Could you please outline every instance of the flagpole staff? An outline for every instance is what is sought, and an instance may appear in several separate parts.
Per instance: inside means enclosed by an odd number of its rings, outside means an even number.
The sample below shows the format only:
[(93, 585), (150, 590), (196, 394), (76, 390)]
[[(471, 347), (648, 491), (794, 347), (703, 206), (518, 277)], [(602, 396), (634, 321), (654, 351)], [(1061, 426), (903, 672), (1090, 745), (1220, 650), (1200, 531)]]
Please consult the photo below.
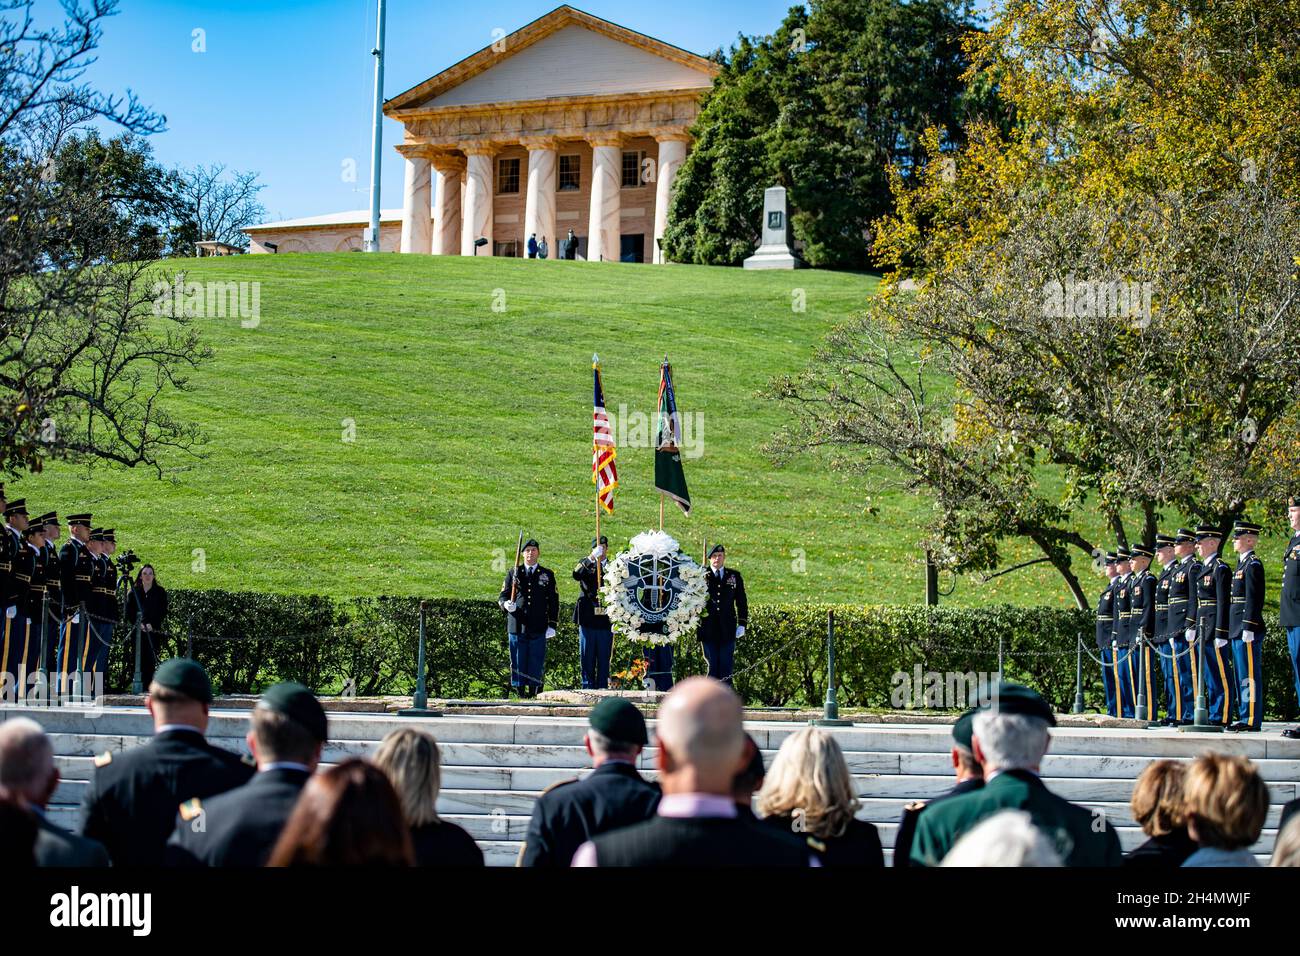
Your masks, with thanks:
[(511, 602), (516, 601), (518, 576), (517, 569), (521, 559), (524, 531), (520, 530), (518, 538), (516, 554), (512, 571)]

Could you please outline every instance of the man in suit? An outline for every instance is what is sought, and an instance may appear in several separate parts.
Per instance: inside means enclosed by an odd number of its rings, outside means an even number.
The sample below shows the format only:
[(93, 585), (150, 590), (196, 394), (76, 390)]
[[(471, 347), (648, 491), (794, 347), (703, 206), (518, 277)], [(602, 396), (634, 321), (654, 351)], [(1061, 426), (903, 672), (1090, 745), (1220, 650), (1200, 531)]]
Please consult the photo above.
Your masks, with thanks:
[(1196, 682), (1200, 677), (1193, 677), (1193, 658), (1192, 643), (1195, 639), (1197, 611), (1197, 581), (1202, 568), (1195, 556), (1195, 532), (1186, 528), (1179, 528), (1174, 536), (1173, 559), (1168, 585), (1167, 632), (1169, 636), (1168, 651), (1173, 659), (1165, 661), (1166, 669), (1167, 698), (1170, 702), (1170, 710), (1166, 723), (1170, 726), (1193, 724)]
[(1114, 679), (1116, 683), (1120, 718), (1133, 718), (1135, 710), (1135, 690), (1134, 673), (1136, 660), (1133, 650), (1131, 610), (1132, 580), (1131, 554), (1126, 547), (1120, 546), (1116, 550), (1118, 576), (1115, 582), (1116, 589), (1114, 606), (1115, 626), (1112, 648)]
[(910, 853), (917, 823), (923, 811), (946, 800), (981, 788), (984, 784), (983, 771), (975, 757), (972, 748), (972, 736), (974, 719), (977, 709), (972, 709), (961, 716), (955, 723), (952, 730), (953, 744), (950, 755), (956, 775), (956, 785), (945, 793), (929, 801), (914, 801), (905, 807), (895, 839), (893, 854), (893, 865), (898, 868), (912, 865)]
[(707, 577), (708, 595), (704, 616), (699, 624), (699, 634), (704, 655), (708, 664), (708, 675), (730, 685), (734, 668), (734, 657), (737, 640), (745, 634), (748, 618), (748, 607), (743, 578), (737, 570), (725, 566), (726, 554), (724, 546), (718, 543), (711, 550), (708, 558), (710, 566)]
[(1145, 710), (1140, 712), (1135, 708), (1136, 719), (1152, 721), (1159, 708), (1158, 684), (1153, 673), (1155, 661), (1152, 646), (1155, 637), (1157, 584), (1156, 578), (1149, 570), (1154, 553), (1153, 545), (1139, 544), (1131, 547), (1131, 562), (1133, 573), (1130, 583), (1130, 631), (1133, 642), (1131, 674), (1133, 682), (1135, 702), (1139, 697), (1145, 702)]
[(149, 743), (114, 754), (110, 750), (95, 759), (95, 771), (83, 801), (81, 834), (104, 843), (115, 866), (161, 865), (166, 844), (173, 829), (178, 806), (195, 797), (204, 799), (248, 783), (254, 768), (235, 754), (213, 746), (204, 739), (213, 692), (204, 668), (188, 658), (172, 658), (157, 668), (146, 703), (155, 725), (155, 736)]
[(733, 795), (734, 779), (747, 763), (741, 701), (729, 687), (708, 677), (692, 677), (677, 685), (664, 700), (657, 714), (657, 765), (663, 793), (654, 819), (601, 834), (581, 845), (574, 858), (573, 866), (727, 866), (809, 866), (815, 863), (807, 843), (786, 832), (740, 816)]
[[(1283, 557), (1283, 575), (1281, 591), (1279, 597), (1281, 625), (1287, 636), (1288, 655), (1292, 665), (1297, 699), (1300, 700), (1300, 496), (1291, 496), (1288, 501), (1288, 516), (1293, 535), (1289, 541)], [(1300, 739), (1300, 725), (1283, 731), (1283, 736), (1293, 739)]]
[(1036, 827), (1049, 838), (1067, 866), (1120, 866), (1123, 858), (1116, 830), (1095, 813), (1050, 793), (1039, 777), (1039, 768), (1049, 744), (1049, 727), (1056, 724), (1050, 706), (1034, 691), (1020, 685), (1002, 683), (995, 698), (975, 715), (972, 733), (972, 750), (984, 771), (985, 787), (944, 801), (921, 814), (911, 848), (912, 864), (937, 867), (959, 839), (982, 821), (1006, 809), (1027, 811)]
[(0, 799), (18, 800), (37, 816), (38, 828), (34, 850), (36, 865), (44, 867), (109, 867), (109, 856), (104, 846), (96, 841), (75, 835), (53, 824), (46, 816), (46, 808), (59, 783), (60, 776), (55, 764), (52, 744), (40, 725), (31, 719), (19, 717), (0, 723)]
[(598, 541), (593, 539), (591, 553), (575, 567), (572, 576), (580, 584), (580, 595), (574, 610), (574, 622), (578, 625), (582, 683), (584, 689), (607, 689), (612, 654), (613, 638), (609, 617), (604, 611), (601, 591), (608, 562), (607, 558), (608, 538), (602, 534)]
[(579, 846), (596, 835), (651, 819), (660, 800), (660, 789), (640, 776), (635, 765), (648, 739), (644, 717), (634, 705), (624, 698), (608, 697), (593, 705), (584, 742), (594, 770), (584, 778), (566, 780), (549, 787), (535, 803), (518, 863), (522, 867), (569, 867)]
[[(1098, 599), (1095, 623), (1095, 639), (1101, 661), (1107, 713), (1112, 717), (1119, 717), (1117, 692), (1118, 688), (1114, 658), (1114, 651), (1116, 581), (1119, 576), (1116, 551), (1105, 553), (1104, 570), (1108, 580)], [(900, 866), (899, 859), (896, 853), (895, 864)]]
[(1265, 686), (1262, 664), (1262, 641), (1264, 636), (1263, 611), (1265, 581), (1263, 564), (1254, 551), (1261, 528), (1248, 520), (1239, 520), (1234, 523), (1233, 546), (1240, 558), (1232, 577), (1229, 633), (1239, 690), (1238, 703), (1238, 721), (1225, 729), (1232, 732), (1257, 732), (1261, 730), (1264, 705), (1261, 694)]
[(266, 690), (253, 710), (246, 740), (257, 765), (257, 772), (248, 783), (205, 800), (197, 796), (180, 805), (173, 831), (165, 849), (164, 862), (172, 866), (263, 867), (308, 780), (315, 771), (328, 735), (327, 716), (315, 695), (304, 685), (283, 681)]
[(533, 697), (543, 688), (546, 651), (546, 641), (555, 636), (558, 617), (558, 594), (554, 573), (538, 563), (540, 548), (536, 539), (529, 539), (522, 550), (523, 563), (507, 572), (497, 603), (506, 612), (511, 664), (511, 685), (521, 697)]
[(1197, 548), (1201, 558), (1201, 570), (1197, 580), (1196, 666), (1200, 669), (1200, 680), (1204, 681), (1209, 723), (1227, 727), (1232, 722), (1231, 715), (1236, 705), (1236, 685), (1231, 657), (1227, 650), (1232, 573), (1220, 556), (1221, 536), (1217, 526), (1202, 523), (1196, 528)]

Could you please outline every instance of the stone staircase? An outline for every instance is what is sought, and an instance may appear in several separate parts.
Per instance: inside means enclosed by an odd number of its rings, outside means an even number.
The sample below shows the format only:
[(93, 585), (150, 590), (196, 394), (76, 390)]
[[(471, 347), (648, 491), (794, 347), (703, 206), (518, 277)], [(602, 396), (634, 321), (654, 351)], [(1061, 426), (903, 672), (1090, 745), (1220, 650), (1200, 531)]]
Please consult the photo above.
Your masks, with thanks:
[[(443, 773), (439, 813), (467, 830), (481, 845), (489, 865), (513, 865), (537, 795), (551, 784), (581, 774), (589, 763), (582, 741), (586, 720), (574, 717), (459, 715), (417, 719), (377, 713), (330, 713), (331, 742), (324, 753), (325, 763), (371, 753), (385, 734), (414, 721), (437, 737), (442, 751)], [(1263, 835), (1254, 849), (1263, 863), (1272, 850), (1282, 804), (1300, 795), (1300, 742), (1281, 738), (1275, 726), (1258, 735), (1194, 735), (1169, 731), (1057, 727), (1042, 774), (1055, 794), (1106, 813), (1127, 851), (1145, 840), (1127, 807), (1134, 779), (1151, 760), (1162, 757), (1191, 758), (1207, 748), (1249, 756), (1269, 785), (1271, 804)], [(864, 725), (832, 730), (845, 752), (863, 806), (858, 816), (876, 824), (889, 860), (901, 810), (908, 801), (940, 795), (953, 785), (948, 725)], [(37, 720), (52, 735), (62, 780), (51, 806), (51, 820), (74, 829), (95, 754), (142, 744), (152, 732), (151, 717), (139, 707), (108, 707), (83, 713), (74, 708), (2, 707), (0, 720), (23, 714)], [(247, 710), (213, 710), (208, 734), (213, 744), (246, 753)], [(769, 764), (782, 740), (801, 725), (787, 721), (750, 721), (747, 725)], [(640, 760), (644, 773), (653, 777), (654, 750), (649, 747)]]

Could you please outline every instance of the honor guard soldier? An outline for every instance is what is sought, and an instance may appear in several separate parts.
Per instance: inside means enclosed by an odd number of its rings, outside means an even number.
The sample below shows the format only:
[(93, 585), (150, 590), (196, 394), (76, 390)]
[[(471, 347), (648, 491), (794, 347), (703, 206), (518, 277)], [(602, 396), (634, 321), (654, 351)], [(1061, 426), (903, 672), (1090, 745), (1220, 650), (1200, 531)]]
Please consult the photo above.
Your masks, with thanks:
[[(1286, 634), (1289, 657), (1292, 665), (1297, 699), (1300, 700), (1300, 496), (1291, 496), (1288, 501), (1288, 518), (1293, 533), (1284, 555), (1282, 589), (1279, 597), (1280, 607), (1280, 623)], [(1300, 739), (1300, 726), (1283, 730), (1283, 736), (1293, 739)]]
[(1197, 677), (1193, 678), (1193, 653), (1191, 649), (1195, 635), (1197, 607), (1196, 602), (1196, 583), (1202, 567), (1195, 557), (1195, 533), (1188, 528), (1179, 528), (1173, 539), (1173, 560), (1168, 581), (1167, 631), (1169, 638), (1168, 650), (1172, 660), (1162, 660), (1166, 677), (1166, 699), (1170, 702), (1166, 723), (1171, 726), (1192, 724), (1195, 704), (1194, 695)]
[(18, 499), (6, 503), (4, 514), (7, 524), (4, 533), (6, 548), (5, 556), (9, 566), (3, 598), (5, 614), (4, 636), (0, 652), (0, 663), (6, 684), (5, 693), (13, 693), (16, 701), (18, 692), (16, 664), (20, 655), (25, 629), (21, 616), (21, 609), (25, 601), (28, 580), (19, 580), (20, 569), (27, 557), (27, 548), (23, 533), (27, 526), (27, 515), (25, 499)]
[(194, 798), (206, 799), (247, 783), (255, 769), (237, 755), (209, 744), (205, 738), (212, 692), (208, 676), (199, 664), (188, 658), (173, 658), (158, 666), (146, 703), (154, 721), (155, 736), (149, 743), (114, 754), (110, 750), (95, 759), (95, 770), (84, 798), (81, 835), (101, 841), (108, 850), (114, 866), (157, 866), (163, 862), (165, 845), (174, 828), (178, 806)]
[(523, 563), (510, 570), (506, 575), (498, 602), (506, 614), (511, 663), (511, 683), (521, 697), (534, 697), (543, 687), (547, 640), (555, 636), (558, 616), (558, 594), (554, 573), (538, 563), (540, 549), (536, 539), (529, 539), (522, 548)]
[(708, 667), (708, 675), (730, 685), (734, 668), (734, 655), (737, 640), (744, 635), (747, 626), (748, 606), (743, 578), (737, 570), (725, 567), (726, 549), (719, 543), (711, 549), (708, 559), (710, 566), (707, 576), (708, 596), (705, 615), (699, 626), (700, 639)]
[(574, 620), (579, 630), (582, 689), (607, 689), (613, 645), (612, 626), (603, 606), (601, 591), (607, 566), (608, 538), (603, 535), (593, 540), (591, 553), (575, 566), (572, 577), (580, 584), (580, 595), (574, 610)]
[(1157, 717), (1159, 708), (1152, 706), (1153, 721), (1165, 725), (1170, 725), (1178, 706), (1173, 690), (1171, 671), (1173, 667), (1169, 609), (1169, 590), (1174, 573), (1174, 539), (1171, 535), (1157, 534), (1155, 540), (1155, 555), (1161, 566), (1161, 573), (1156, 577), (1155, 592), (1155, 622), (1151, 656), (1153, 660), (1152, 679), (1157, 682), (1165, 703), (1164, 717)]
[(1153, 545), (1139, 544), (1131, 547), (1131, 563), (1133, 574), (1130, 584), (1130, 627), (1133, 644), (1131, 675), (1133, 680), (1135, 701), (1140, 695), (1145, 702), (1145, 712), (1134, 714), (1139, 720), (1152, 721), (1159, 709), (1158, 681), (1153, 673), (1154, 657), (1152, 646), (1155, 637), (1157, 585), (1156, 579), (1149, 569), (1155, 553)]
[[(1111, 717), (1118, 717), (1117, 702), (1117, 684), (1115, 676), (1114, 655), (1115, 605), (1116, 582), (1119, 575), (1116, 552), (1106, 552), (1104, 560), (1104, 570), (1108, 580), (1106, 586), (1100, 594), (1096, 611), (1095, 638), (1101, 660), (1107, 712)], [(900, 865), (896, 854), (895, 865)]]
[[(973, 756), (972, 741), (973, 717), (979, 710), (973, 709), (965, 713), (954, 723), (952, 731), (953, 743), (951, 757), (957, 780), (956, 785), (946, 793), (927, 801), (914, 801), (905, 807), (895, 839), (893, 861), (894, 868), (912, 866), (910, 855), (912, 840), (919, 817), (925, 809), (939, 804), (945, 800), (980, 788), (984, 785), (983, 770)], [(1106, 653), (1110, 651), (1109, 643), (1110, 627), (1106, 631), (1107, 638)]]
[(1132, 673), (1135, 658), (1132, 652), (1131, 611), (1131, 589), (1132, 572), (1130, 551), (1122, 546), (1116, 550), (1118, 576), (1115, 582), (1116, 588), (1114, 605), (1115, 627), (1112, 645), (1113, 671), (1117, 690), (1120, 718), (1130, 718), (1134, 716), (1135, 702), (1135, 686)]
[(102, 530), (100, 578), (96, 590), (99, 599), (98, 626), (98, 640), (92, 643), (92, 656), (89, 669), (95, 674), (107, 674), (109, 659), (120, 614), (120, 609), (117, 598), (118, 569), (113, 557), (116, 551), (115, 529), (106, 528)]
[(306, 784), (317, 767), (327, 736), (327, 716), (315, 695), (305, 685), (283, 681), (266, 690), (252, 711), (248, 742), (257, 764), (257, 772), (247, 784), (206, 799), (195, 797), (181, 804), (163, 857), (168, 866), (263, 867)]
[(56, 512), (48, 512), (41, 519), (46, 529), (45, 540), (42, 555), (48, 600), (43, 620), (43, 633), (45, 656), (41, 666), (47, 674), (55, 674), (58, 642), (62, 628), (63, 614), (62, 579), (58, 542), (61, 536), (60, 522)]
[(0, 524), (0, 606), (6, 613), (0, 628), (3, 632), (3, 636), (0, 640), (0, 672), (6, 667), (8, 655), (8, 646), (13, 637), (12, 619), (8, 614), (8, 608), (15, 606), (16, 594), (12, 576), (13, 572), (13, 563), (17, 554), (14, 536), (7, 525), (7, 514), (8, 504), (4, 497), (4, 485), (0, 482), (0, 513), (3, 517)]
[(1236, 687), (1231, 659), (1228, 650), (1229, 616), (1232, 582), (1232, 572), (1220, 557), (1221, 536), (1217, 526), (1202, 523), (1196, 528), (1197, 548), (1202, 560), (1201, 570), (1197, 580), (1197, 611), (1195, 667), (1199, 667), (1200, 680), (1204, 682), (1210, 723), (1226, 726), (1231, 723), (1231, 716), (1236, 700)]
[(1262, 693), (1265, 686), (1262, 666), (1263, 614), (1265, 579), (1263, 564), (1254, 552), (1261, 528), (1257, 525), (1244, 519), (1234, 523), (1233, 546), (1240, 556), (1232, 578), (1229, 632), (1238, 685), (1238, 720), (1225, 729), (1236, 732), (1257, 732), (1261, 730), (1264, 705)]
[(90, 609), (93, 599), (94, 558), (89, 546), (92, 516), (90, 512), (68, 515), (70, 539), (60, 551), (60, 564), (66, 617), (58, 644), (57, 663), (61, 693), (67, 693), (68, 675), (79, 668), (89, 626)]
[(648, 739), (644, 717), (634, 705), (624, 698), (606, 697), (591, 708), (589, 719), (590, 728), (583, 740), (593, 763), (594, 771), (581, 779), (570, 779), (549, 787), (536, 801), (518, 861), (519, 867), (569, 868), (578, 847), (595, 835), (652, 819), (660, 798), (660, 789), (640, 776), (635, 764)]
[(39, 552), (44, 542), (44, 525), (29, 522), (24, 530), (22, 549), (13, 561), (13, 576), (18, 588), (17, 610), (8, 633), (10, 638), (6, 643), (5, 668), (6, 681), (12, 682), (15, 701), (21, 702), (26, 699), (29, 669), (34, 667), (39, 656), (39, 637), (33, 642), (33, 622), (39, 622), (40, 614), (39, 603), (44, 594), (43, 571)]

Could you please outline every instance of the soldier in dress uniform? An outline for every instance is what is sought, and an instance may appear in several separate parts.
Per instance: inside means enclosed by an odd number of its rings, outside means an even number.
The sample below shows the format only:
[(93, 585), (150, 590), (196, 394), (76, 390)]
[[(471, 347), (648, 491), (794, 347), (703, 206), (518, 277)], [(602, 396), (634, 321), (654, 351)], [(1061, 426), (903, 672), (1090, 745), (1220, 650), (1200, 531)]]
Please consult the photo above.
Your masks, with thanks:
[(1152, 721), (1159, 710), (1158, 681), (1153, 673), (1155, 661), (1151, 646), (1155, 635), (1157, 584), (1156, 579), (1149, 569), (1155, 552), (1153, 545), (1139, 544), (1131, 547), (1131, 564), (1133, 572), (1130, 582), (1130, 631), (1133, 643), (1130, 671), (1134, 686), (1134, 698), (1144, 697), (1146, 709), (1144, 713), (1134, 713), (1138, 719)]
[(1240, 557), (1232, 577), (1229, 633), (1238, 684), (1238, 720), (1225, 729), (1235, 732), (1257, 732), (1261, 730), (1264, 705), (1262, 694), (1265, 687), (1262, 659), (1262, 643), (1264, 635), (1263, 614), (1265, 579), (1263, 564), (1254, 551), (1261, 528), (1248, 520), (1237, 520), (1233, 530), (1233, 545)]
[(511, 664), (511, 683), (521, 697), (533, 697), (543, 688), (546, 648), (546, 641), (555, 636), (558, 616), (558, 593), (553, 572), (538, 563), (540, 548), (536, 539), (528, 539), (523, 548), (523, 563), (507, 572), (497, 603), (506, 612)]
[(1202, 562), (1197, 584), (1196, 664), (1200, 669), (1200, 680), (1204, 681), (1210, 723), (1226, 726), (1231, 723), (1231, 716), (1236, 704), (1236, 686), (1231, 658), (1227, 651), (1232, 573), (1220, 557), (1221, 535), (1217, 526), (1201, 523), (1196, 530), (1197, 546)]
[(1161, 566), (1161, 573), (1156, 577), (1155, 592), (1155, 623), (1151, 655), (1158, 667), (1153, 667), (1152, 678), (1160, 683), (1165, 703), (1165, 716), (1157, 718), (1158, 708), (1152, 707), (1153, 718), (1162, 725), (1170, 725), (1179, 706), (1173, 688), (1170, 623), (1169, 606), (1169, 591), (1174, 573), (1174, 537), (1166, 534), (1157, 534), (1155, 540), (1155, 555)]
[(635, 763), (649, 739), (644, 718), (638, 709), (624, 698), (608, 697), (593, 705), (589, 717), (590, 728), (583, 741), (595, 767), (589, 775), (553, 784), (536, 802), (517, 864), (523, 867), (569, 867), (579, 846), (596, 835), (653, 818), (661, 795), (658, 787), (641, 777)]
[(92, 529), (90, 536), (91, 553), (94, 560), (92, 577), (91, 616), (88, 632), (88, 639), (82, 653), (81, 666), (83, 671), (92, 675), (106, 674), (119, 609), (116, 600), (116, 569), (110, 557), (115, 547), (114, 529)]
[[(7, 560), (9, 567), (3, 601), (5, 609), (4, 635), (0, 647), (0, 666), (5, 684), (4, 694), (16, 700), (19, 691), (17, 665), (20, 658), (26, 627), (21, 615), (31, 574), (20, 570), (27, 560), (27, 547), (23, 533), (29, 524), (25, 499), (17, 499), (6, 503), (4, 514), (7, 524), (4, 533)], [(19, 573), (26, 573), (26, 580), (19, 580)]]
[[(1291, 496), (1288, 501), (1288, 517), (1293, 533), (1283, 557), (1283, 578), (1281, 592), (1279, 596), (1280, 610), (1280, 622), (1287, 636), (1288, 652), (1292, 667), (1297, 699), (1300, 700), (1300, 496)], [(1293, 739), (1300, 739), (1300, 726), (1283, 730), (1283, 736)]]
[(263, 867), (308, 780), (317, 768), (327, 736), (327, 715), (315, 695), (305, 685), (283, 681), (266, 690), (251, 714), (247, 741), (257, 765), (257, 772), (247, 784), (206, 799), (196, 796), (180, 806), (163, 859), (168, 866)]
[(1131, 606), (1132, 578), (1131, 556), (1127, 547), (1119, 546), (1116, 551), (1118, 576), (1115, 582), (1116, 589), (1114, 605), (1115, 627), (1112, 649), (1114, 678), (1118, 689), (1119, 715), (1124, 718), (1133, 718), (1135, 709), (1135, 685), (1133, 677), (1135, 658), (1132, 652)]
[(748, 617), (748, 606), (743, 578), (737, 570), (725, 567), (726, 554), (724, 546), (718, 543), (711, 550), (708, 558), (710, 567), (707, 576), (708, 596), (705, 614), (699, 625), (699, 633), (704, 655), (708, 664), (708, 675), (730, 685), (734, 668), (734, 654), (737, 640), (745, 634)]
[(7, 512), (8, 504), (4, 497), (4, 486), (0, 481), (0, 606), (6, 613), (0, 628), (0, 673), (4, 669), (8, 655), (7, 647), (12, 638), (12, 619), (8, 617), (7, 612), (14, 599), (14, 589), (12, 575), (14, 559), (17, 553), (14, 538), (7, 524)]
[(188, 658), (172, 658), (158, 667), (146, 702), (154, 721), (155, 736), (149, 743), (117, 753), (107, 751), (95, 759), (95, 771), (84, 798), (81, 835), (101, 841), (108, 850), (114, 866), (156, 866), (162, 864), (165, 846), (173, 830), (178, 806), (194, 798), (206, 799), (247, 783), (254, 771), (252, 763), (205, 741), (212, 691), (208, 676), (199, 664)]
[[(1096, 611), (1095, 638), (1101, 660), (1107, 712), (1111, 717), (1118, 717), (1117, 683), (1115, 674), (1114, 649), (1116, 581), (1119, 576), (1116, 551), (1105, 553), (1104, 570), (1108, 580), (1106, 586), (1100, 594)], [(896, 856), (896, 865), (900, 865)]]
[(61, 534), (60, 522), (56, 512), (49, 512), (42, 517), (46, 532), (42, 556), (48, 601), (46, 613), (42, 622), (45, 657), (41, 665), (48, 675), (55, 672), (58, 640), (62, 629), (63, 613), (62, 578), (58, 544)]
[(1167, 632), (1169, 636), (1169, 650), (1174, 660), (1164, 662), (1166, 669), (1167, 699), (1171, 702), (1169, 714), (1165, 722), (1171, 726), (1192, 724), (1195, 704), (1195, 689), (1198, 678), (1193, 678), (1193, 653), (1191, 649), (1195, 634), (1197, 612), (1196, 583), (1202, 567), (1195, 557), (1195, 532), (1186, 528), (1179, 528), (1174, 537), (1172, 563), (1168, 586)]
[(40, 622), (40, 603), (44, 595), (44, 575), (40, 552), (44, 542), (44, 525), (34, 522), (28, 524), (23, 533), (24, 541), (21, 551), (13, 562), (14, 576), (19, 588), (18, 602), (9, 644), (5, 673), (13, 682), (16, 700), (25, 700), (29, 687), (29, 673), (37, 669), (39, 654), (39, 634), (34, 632), (34, 625)]
[(574, 610), (574, 620), (579, 630), (582, 688), (587, 689), (607, 689), (613, 646), (612, 630), (609, 618), (604, 611), (600, 588), (603, 584), (607, 560), (608, 539), (603, 534), (598, 540), (593, 539), (591, 553), (576, 565), (572, 577), (580, 584), (580, 595)]
[(92, 516), (89, 512), (68, 515), (70, 539), (60, 551), (60, 565), (66, 618), (58, 642), (57, 665), (60, 693), (68, 693), (68, 674), (78, 670), (88, 631), (90, 610), (93, 601), (94, 557), (89, 544)]
[[(981, 788), (984, 784), (983, 771), (973, 754), (972, 743), (973, 718), (979, 709), (972, 709), (961, 716), (953, 726), (952, 735), (954, 743), (951, 749), (951, 757), (957, 780), (956, 785), (945, 793), (928, 801), (919, 800), (910, 803), (905, 807), (895, 839), (893, 854), (893, 867), (907, 867), (912, 865), (910, 854), (912, 842), (918, 820), (924, 810), (945, 800)], [(1106, 652), (1110, 652), (1109, 641), (1110, 629), (1108, 624)]]

